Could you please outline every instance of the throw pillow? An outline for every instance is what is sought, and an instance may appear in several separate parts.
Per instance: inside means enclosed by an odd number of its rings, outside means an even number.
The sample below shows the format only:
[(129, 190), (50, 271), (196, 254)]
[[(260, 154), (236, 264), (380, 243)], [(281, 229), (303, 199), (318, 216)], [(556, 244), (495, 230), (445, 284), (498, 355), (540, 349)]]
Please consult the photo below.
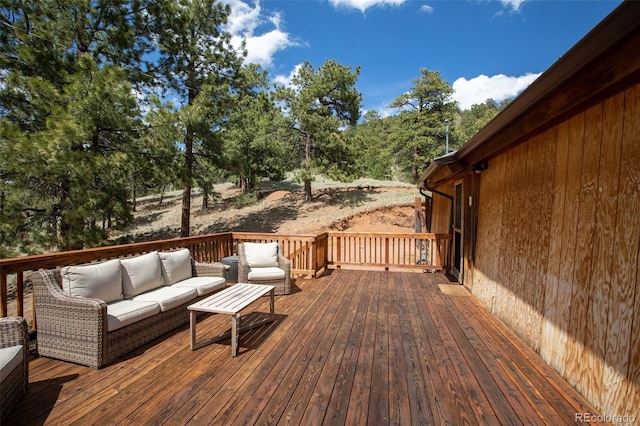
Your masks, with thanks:
[(253, 268), (258, 267), (269, 267), (278, 266), (278, 243), (275, 242), (271, 243), (244, 243), (244, 247), (245, 255), (248, 265)]
[(192, 270), (191, 257), (189, 249), (186, 248), (169, 252), (158, 252), (162, 263), (162, 273), (165, 285), (171, 285), (192, 277)]
[(154, 251), (146, 254), (130, 258), (120, 260), (122, 267), (122, 284), (124, 296), (129, 298), (145, 292), (159, 287), (163, 285), (163, 281), (161, 268), (161, 264), (158, 252)]
[(70, 296), (75, 296), (89, 298), (97, 298), (107, 303), (123, 299), (122, 282), (122, 274), (120, 262), (118, 259), (96, 264), (76, 266), (69, 266), (61, 268), (61, 274), (64, 293)]

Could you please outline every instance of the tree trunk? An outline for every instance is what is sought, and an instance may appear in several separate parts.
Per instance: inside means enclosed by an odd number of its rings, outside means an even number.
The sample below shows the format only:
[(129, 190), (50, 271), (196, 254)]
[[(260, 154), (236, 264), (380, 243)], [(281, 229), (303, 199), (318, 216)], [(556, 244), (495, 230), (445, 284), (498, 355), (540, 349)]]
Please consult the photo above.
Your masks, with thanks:
[(188, 237), (190, 234), (190, 219), (192, 179), (193, 167), (193, 136), (189, 125), (187, 126), (185, 138), (185, 154), (184, 177), (184, 183), (182, 203), (181, 232), (181, 237)]
[(132, 211), (135, 212), (136, 212), (137, 194), (137, 190), (135, 182), (132, 182)]
[[(312, 151), (312, 143), (310, 134), (306, 133), (305, 152), (305, 168), (308, 175), (310, 175), (311, 171)], [(308, 202), (312, 201), (312, 195), (311, 178), (309, 177), (304, 179), (305, 201)]]
[(204, 183), (202, 189), (203, 191), (202, 208), (204, 210), (209, 208), (209, 202), (208, 204), (210, 192), (209, 184), (208, 183)]
[(305, 196), (305, 201), (308, 202), (312, 201), (312, 190), (311, 181), (309, 180), (305, 180), (304, 184)]
[(66, 179), (61, 182), (61, 196), (59, 202), (60, 210), (54, 214), (58, 214), (58, 246), (61, 251), (80, 249), (84, 248), (82, 243), (72, 236), (72, 230), (84, 228), (84, 225), (81, 220), (75, 219), (75, 223), (72, 222), (70, 217), (65, 212), (68, 198), (70, 198), (71, 190), (71, 183)]
[(244, 194), (248, 193), (248, 181), (246, 177), (243, 176), (239, 178), (239, 185), (242, 193)]

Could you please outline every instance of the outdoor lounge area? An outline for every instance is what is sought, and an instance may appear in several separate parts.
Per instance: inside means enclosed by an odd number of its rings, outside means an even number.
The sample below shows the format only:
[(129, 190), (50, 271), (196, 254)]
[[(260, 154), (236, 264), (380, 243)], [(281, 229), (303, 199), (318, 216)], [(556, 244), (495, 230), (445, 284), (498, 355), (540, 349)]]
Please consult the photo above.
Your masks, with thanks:
[[(29, 367), (30, 383), (27, 395), (19, 402), (3, 424), (91, 424), (109, 419), (111, 424), (187, 424), (377, 424), (575, 424), (577, 415), (595, 415), (594, 409), (528, 347), (482, 307), (475, 297), (441, 273), (348, 270), (336, 269), (315, 278), (297, 279), (291, 295), (277, 297), (276, 321), (241, 334), (239, 354), (234, 358), (229, 356), (230, 339), (192, 351), (189, 346), (189, 328), (187, 324), (134, 351), (101, 370), (46, 358), (33, 359)], [(198, 339), (229, 328), (228, 316), (212, 315), (198, 320)], [(269, 297), (260, 298), (245, 311), (248, 317), (269, 311)]]

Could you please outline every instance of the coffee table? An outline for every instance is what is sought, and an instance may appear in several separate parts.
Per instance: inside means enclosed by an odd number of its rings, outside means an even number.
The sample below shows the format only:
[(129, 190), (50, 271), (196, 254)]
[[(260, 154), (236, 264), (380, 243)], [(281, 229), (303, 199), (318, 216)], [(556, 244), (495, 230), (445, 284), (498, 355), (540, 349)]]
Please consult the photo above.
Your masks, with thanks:
[[(237, 356), (240, 332), (257, 327), (275, 320), (275, 309), (274, 294), (275, 286), (253, 284), (239, 283), (229, 287), (187, 307), (190, 313), (190, 346), (192, 351), (203, 346), (228, 338), (231, 333), (231, 351), (232, 357)], [(199, 342), (196, 342), (196, 316), (198, 312), (205, 312), (231, 315), (231, 331), (216, 337)], [(266, 295), (268, 292), (270, 296), (270, 316), (261, 320), (253, 322), (242, 328), (239, 320), (241, 320), (240, 311), (262, 296)]]

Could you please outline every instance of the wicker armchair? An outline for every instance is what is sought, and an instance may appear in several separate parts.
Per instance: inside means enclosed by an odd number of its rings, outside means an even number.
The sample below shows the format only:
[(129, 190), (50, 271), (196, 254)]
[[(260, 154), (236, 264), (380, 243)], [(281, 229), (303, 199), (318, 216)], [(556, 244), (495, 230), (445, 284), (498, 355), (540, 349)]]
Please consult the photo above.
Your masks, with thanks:
[(13, 407), (27, 391), (28, 383), (28, 372), (29, 340), (28, 329), (26, 320), (21, 317), (4, 317), (0, 319), (0, 349), (16, 348), (19, 353), (9, 350), (6, 358), (12, 359), (6, 365), (2, 365), (3, 370), (0, 380), (0, 423), (4, 421), (10, 411)]
[(238, 246), (238, 282), (247, 283), (275, 285), (275, 295), (283, 295), (291, 293), (290, 277), (291, 273), (291, 265), (290, 260), (283, 255), (281, 246), (277, 243), (240, 243)]

